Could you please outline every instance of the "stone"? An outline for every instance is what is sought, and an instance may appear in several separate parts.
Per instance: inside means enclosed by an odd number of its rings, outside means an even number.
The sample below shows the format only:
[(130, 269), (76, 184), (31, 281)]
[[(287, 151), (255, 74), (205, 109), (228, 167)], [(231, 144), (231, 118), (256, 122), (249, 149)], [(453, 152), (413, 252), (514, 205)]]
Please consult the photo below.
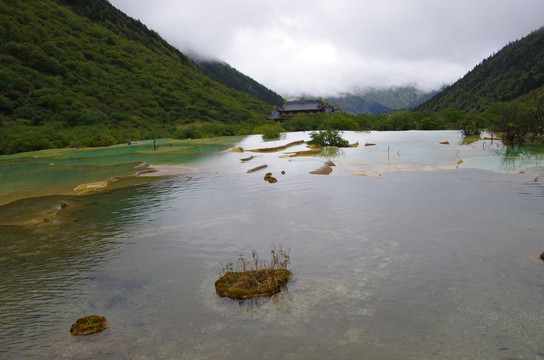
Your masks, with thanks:
[(316, 170), (310, 172), (310, 174), (315, 174), (326, 175), (330, 174), (333, 170), (329, 165), (325, 164)]
[(254, 168), (247, 170), (247, 173), (252, 173), (259, 170), (263, 169), (267, 167), (266, 163), (265, 165), (258, 166)]
[[(292, 275), (291, 271), (284, 269), (278, 269), (270, 270), (265, 269), (261, 270), (253, 270), (242, 272), (228, 272), (215, 282), (216, 293), (220, 296), (238, 300), (243, 300), (256, 297), (271, 296), (281, 291), (281, 288), (285, 286), (290, 279)], [(245, 276), (250, 280), (254, 279), (257, 281), (241, 281)], [(253, 283), (257, 284), (254, 286), (248, 286)]]
[(91, 315), (79, 319), (71, 326), (70, 333), (73, 335), (88, 335), (100, 332), (109, 327), (110, 326), (105, 317), (100, 316), (96, 315)]

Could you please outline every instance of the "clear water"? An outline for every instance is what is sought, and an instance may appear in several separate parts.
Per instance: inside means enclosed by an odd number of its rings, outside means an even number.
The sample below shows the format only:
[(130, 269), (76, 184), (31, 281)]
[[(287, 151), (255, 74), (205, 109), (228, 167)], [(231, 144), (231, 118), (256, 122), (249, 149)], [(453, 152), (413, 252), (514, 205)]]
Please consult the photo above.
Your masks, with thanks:
[[(329, 176), (309, 175), (308, 171), (320, 166), (324, 158), (278, 158), (278, 153), (262, 154), (245, 164), (238, 160), (251, 154), (217, 152), (236, 144), (245, 148), (275, 146), (279, 143), (263, 143), (256, 137), (232, 139), (193, 151), (189, 161), (175, 157), (178, 163), (191, 163), (193, 172), (82, 196), (52, 195), (20, 200), (0, 208), (3, 219), (66, 199), (72, 204), (51, 222), (28, 226), (2, 225), (0, 233), (0, 358), (13, 359), (105, 358), (112, 359), (327, 359), (336, 358), (407, 359), (544, 358), (541, 336), (544, 330), (544, 263), (538, 258), (544, 249), (544, 169), (528, 167), (541, 164), (538, 153), (506, 161), (481, 144), (460, 145), (454, 132), (345, 134), (360, 142), (360, 146), (331, 155), (338, 166)], [(290, 248), (294, 278), (283, 293), (258, 302), (241, 303), (218, 297), (213, 286), (223, 265), (254, 249), (265, 258), (273, 244)], [(112, 327), (94, 336), (76, 337), (69, 335), (70, 326), (79, 317), (94, 314), (106, 316)], [(392, 163), (448, 168), (442, 171), (383, 172), (374, 177), (350, 176), (369, 165), (384, 166)], [(468, 167), (475, 155), (488, 159), (483, 170)], [(263, 180), (264, 171), (270, 171), (279, 179), (275, 185)], [(247, 175), (247, 169), (266, 163), (270, 168)], [(141, 161), (153, 162), (136, 155), (128, 168)], [(103, 164), (97, 155), (91, 169)], [(291, 134), (280, 144), (299, 139)], [(375, 142), (377, 146), (363, 148), (364, 142)], [(437, 145), (437, 139), (451, 145)]]

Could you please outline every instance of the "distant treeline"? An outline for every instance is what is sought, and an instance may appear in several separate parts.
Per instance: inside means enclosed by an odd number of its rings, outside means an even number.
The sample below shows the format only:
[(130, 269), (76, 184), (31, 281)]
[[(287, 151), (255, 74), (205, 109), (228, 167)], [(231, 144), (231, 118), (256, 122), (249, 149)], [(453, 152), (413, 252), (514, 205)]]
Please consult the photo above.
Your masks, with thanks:
[(106, 146), (124, 142), (162, 137), (181, 139), (209, 138), (210, 137), (318, 130), (389, 131), (416, 130), (462, 130), (466, 136), (479, 135), (484, 128), (502, 137), (507, 143), (544, 142), (544, 98), (531, 106), (520, 103), (494, 103), (482, 114), (473, 114), (450, 108), (439, 113), (430, 111), (408, 112), (410, 111), (376, 115), (343, 113), (312, 115), (297, 115), (279, 124), (263, 118), (230, 123), (212, 122), (186, 124), (182, 126), (172, 126), (166, 125), (153, 128), (119, 127), (91, 124), (72, 127), (62, 122), (50, 122), (38, 125), (22, 125), (0, 128), (0, 154), (9, 154), (50, 148)]
[(372, 130), (385, 131), (424, 130), (461, 130), (465, 136), (477, 136), (484, 130), (499, 134), (508, 143), (521, 143), (529, 141), (544, 142), (544, 97), (531, 106), (524, 103), (512, 102), (496, 102), (490, 105), (486, 111), (477, 114), (451, 108), (439, 112), (427, 111), (408, 111), (374, 115), (362, 114), (336, 113), (332, 115), (306, 116), (296, 116), (282, 123), (280, 127), (286, 131), (319, 130), (343, 130), (366, 131)]

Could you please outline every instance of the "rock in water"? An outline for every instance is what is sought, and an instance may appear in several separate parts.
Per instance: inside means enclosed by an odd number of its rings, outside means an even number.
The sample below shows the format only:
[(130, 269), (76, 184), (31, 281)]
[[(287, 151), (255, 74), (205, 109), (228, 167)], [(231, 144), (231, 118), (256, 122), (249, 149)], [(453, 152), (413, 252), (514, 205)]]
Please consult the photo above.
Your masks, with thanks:
[(88, 335), (100, 332), (109, 327), (110, 327), (105, 317), (100, 316), (96, 315), (87, 316), (79, 319), (71, 326), (70, 333), (73, 335)]
[(258, 166), (254, 168), (247, 170), (247, 173), (252, 173), (259, 170), (263, 169), (267, 167), (266, 163), (265, 165)]
[(312, 174), (317, 174), (326, 175), (330, 174), (333, 170), (329, 165), (325, 164), (319, 168), (318, 169), (311, 172), (309, 173)]

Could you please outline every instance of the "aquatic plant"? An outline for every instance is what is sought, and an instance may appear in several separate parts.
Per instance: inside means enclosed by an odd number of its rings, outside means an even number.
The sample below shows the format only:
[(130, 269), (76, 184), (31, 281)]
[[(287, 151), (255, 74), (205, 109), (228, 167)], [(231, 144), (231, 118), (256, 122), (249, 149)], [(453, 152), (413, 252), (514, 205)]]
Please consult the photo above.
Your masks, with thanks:
[(281, 244), (278, 248), (272, 246), (271, 253), (271, 261), (267, 262), (259, 258), (255, 250), (252, 253), (252, 257), (248, 260), (241, 254), (235, 263), (231, 262), (224, 266), (221, 272), (222, 276), (215, 282), (216, 292), (218, 296), (241, 300), (249, 299), (255, 297), (270, 296), (280, 292), (282, 287), (286, 285), (293, 274), (288, 269), (290, 262), (290, 250), (284, 251)]

